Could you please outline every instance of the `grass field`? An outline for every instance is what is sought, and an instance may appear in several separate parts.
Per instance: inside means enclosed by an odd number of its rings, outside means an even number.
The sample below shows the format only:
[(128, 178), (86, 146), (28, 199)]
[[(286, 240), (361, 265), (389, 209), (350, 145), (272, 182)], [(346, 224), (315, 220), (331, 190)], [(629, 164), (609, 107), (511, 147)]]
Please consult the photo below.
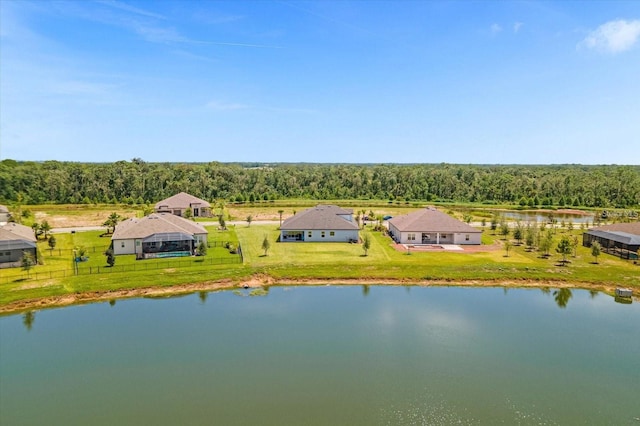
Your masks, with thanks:
[[(134, 256), (117, 256), (115, 268), (106, 268), (106, 259), (103, 253), (110, 243), (108, 236), (101, 236), (105, 231), (93, 231), (56, 234), (57, 244), (53, 252), (42, 239), (38, 244), (44, 264), (35, 266), (28, 272), (15, 268), (0, 270), (0, 307), (21, 301), (94, 292), (106, 292), (153, 287), (167, 287), (225, 280), (236, 283), (253, 276), (269, 277), (277, 281), (363, 280), (371, 283), (389, 281), (415, 283), (427, 280), (450, 282), (538, 283), (542, 287), (549, 282), (565, 282), (588, 286), (597, 285), (640, 287), (640, 265), (602, 253), (596, 265), (588, 248), (579, 246), (575, 257), (569, 255), (567, 266), (560, 266), (560, 256), (554, 251), (561, 234), (582, 235), (580, 230), (558, 230), (550, 258), (542, 258), (537, 251), (528, 252), (523, 246), (513, 246), (508, 257), (501, 247), (502, 239), (487, 230), (483, 231), (482, 242), (486, 250), (474, 252), (409, 252), (395, 250), (389, 238), (367, 226), (360, 236), (370, 234), (372, 243), (366, 257), (361, 244), (333, 243), (278, 243), (278, 225), (254, 222), (249, 226), (243, 223), (230, 227), (228, 231), (219, 231), (216, 226), (208, 227), (210, 249), (205, 257), (194, 257), (137, 261)], [(246, 207), (239, 215), (270, 215), (270, 219), (277, 219), (279, 210), (287, 210), (284, 206)], [(243, 246), (244, 264), (223, 263), (224, 259), (235, 258), (221, 244), (226, 241)], [(379, 207), (369, 206), (355, 209), (395, 215), (406, 211), (405, 206)], [(87, 261), (77, 263), (79, 276), (74, 273), (73, 249), (86, 248)], [(265, 236), (270, 240), (270, 248), (266, 256), (261, 246)], [(105, 213), (98, 210), (88, 210), (87, 216)], [(294, 206), (291, 210), (301, 211), (305, 206)]]
[[(276, 226), (253, 226), (249, 227), (238, 226), (237, 233), (245, 254), (245, 262), (276, 278), (298, 279), (307, 278), (332, 279), (346, 278), (416, 280), (525, 280), (570, 281), (590, 283), (640, 286), (640, 266), (609, 255), (601, 255), (598, 264), (594, 264), (588, 248), (579, 246), (575, 257), (569, 256), (570, 263), (566, 266), (560, 266), (561, 256), (556, 254), (542, 259), (537, 251), (527, 252), (523, 246), (511, 248), (508, 258), (503, 249), (470, 253), (448, 252), (407, 252), (395, 250), (389, 238), (368, 228), (360, 234), (370, 233), (372, 243), (366, 257), (361, 244), (329, 243), (276, 243), (278, 232)], [(261, 247), (265, 235), (271, 240), (271, 247), (266, 257)], [(483, 244), (492, 244), (497, 237), (485, 232)]]

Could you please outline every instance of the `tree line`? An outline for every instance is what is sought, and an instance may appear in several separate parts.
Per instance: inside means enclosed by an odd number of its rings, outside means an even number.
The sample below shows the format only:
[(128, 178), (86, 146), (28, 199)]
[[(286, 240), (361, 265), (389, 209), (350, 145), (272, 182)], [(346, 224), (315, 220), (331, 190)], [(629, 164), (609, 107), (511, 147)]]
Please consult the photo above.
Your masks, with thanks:
[(97, 203), (126, 203), (133, 204), (154, 203), (176, 193), (183, 191), (210, 201), (222, 199), (232, 202), (247, 202), (282, 199), (312, 199), (316, 200), (361, 199), (432, 202), (439, 201), (518, 204), (524, 206), (568, 206), (634, 208), (640, 204), (640, 165), (467, 165), (445, 164), (278, 164), (206, 163), (152, 163), (137, 159), (107, 163), (86, 163), (53, 161), (29, 162), (10, 160), (0, 161), (0, 202), (31, 204), (54, 203), (66, 204)]

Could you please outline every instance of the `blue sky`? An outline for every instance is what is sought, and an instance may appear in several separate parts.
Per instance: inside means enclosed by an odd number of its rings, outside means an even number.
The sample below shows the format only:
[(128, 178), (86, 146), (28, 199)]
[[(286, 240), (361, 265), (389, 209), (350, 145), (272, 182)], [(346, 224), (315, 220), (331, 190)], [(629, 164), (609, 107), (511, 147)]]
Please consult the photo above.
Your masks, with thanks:
[(319, 1), (73, 1), (65, 2), (0, 0), (0, 159), (88, 161), (118, 161), (138, 157), (148, 161), (212, 161), (396, 163), (521, 163), (640, 164), (640, 1), (511, 2), (507, 1)]

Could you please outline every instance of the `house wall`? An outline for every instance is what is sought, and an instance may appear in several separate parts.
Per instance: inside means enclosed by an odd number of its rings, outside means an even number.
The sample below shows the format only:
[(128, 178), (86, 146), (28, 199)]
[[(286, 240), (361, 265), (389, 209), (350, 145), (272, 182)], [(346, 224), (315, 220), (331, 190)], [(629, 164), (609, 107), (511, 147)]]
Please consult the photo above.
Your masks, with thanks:
[[(171, 208), (164, 206), (160, 207), (162, 208), (155, 209), (155, 213), (167, 213), (182, 217), (186, 217), (185, 216), (186, 209), (178, 208)], [(210, 208), (204, 207), (195, 206), (191, 207), (192, 211), (192, 217), (212, 217), (211, 213)]]
[[(114, 255), (136, 254), (136, 240), (133, 239), (125, 239), (123, 240), (113, 240), (113, 249)], [(139, 248), (141, 253), (141, 242)]]
[[(143, 254), (142, 245), (142, 239), (126, 239), (122, 240), (113, 240), (113, 247), (114, 255), (135, 254)], [(204, 233), (205, 234), (197, 234), (193, 235), (194, 239), (195, 239), (194, 244), (196, 248), (200, 241), (204, 241), (207, 244), (208, 234)]]
[[(438, 232), (428, 232), (430, 240), (423, 242), (426, 244), (446, 244), (469, 245), (477, 245), (481, 244), (481, 233), (461, 233), (441, 232), (438, 239)], [(422, 236), (423, 232), (416, 231), (404, 232), (400, 232), (396, 227), (389, 223), (389, 231), (395, 241), (401, 244), (423, 244)], [(409, 239), (410, 235), (414, 235), (416, 239)], [(466, 236), (470, 236), (467, 242)]]
[[(307, 230), (303, 231), (304, 235), (304, 242), (349, 242), (353, 240), (358, 241), (359, 237), (358, 230), (339, 230), (333, 231), (328, 230), (324, 231), (319, 230)], [(332, 231), (334, 235), (330, 235)], [(283, 240), (281, 237), (281, 241), (287, 241)], [(288, 240), (292, 243), (294, 241)], [(324, 232), (324, 237), (322, 236)]]
[[(464, 245), (481, 245), (481, 233), (454, 233), (454, 240), (453, 244)], [(469, 239), (467, 242), (466, 236), (469, 235)]]

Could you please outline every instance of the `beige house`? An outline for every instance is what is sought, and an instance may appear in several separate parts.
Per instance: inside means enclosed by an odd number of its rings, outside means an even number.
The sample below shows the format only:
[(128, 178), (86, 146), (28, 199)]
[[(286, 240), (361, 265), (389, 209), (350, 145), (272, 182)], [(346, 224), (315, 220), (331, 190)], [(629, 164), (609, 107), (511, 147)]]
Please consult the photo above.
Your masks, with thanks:
[(7, 267), (16, 267), (20, 266), (21, 260), (25, 252), (32, 254), (33, 258), (37, 261), (37, 255), (36, 238), (32, 228), (16, 223), (11, 222), (0, 226), (0, 268)]
[(164, 257), (192, 256), (200, 242), (207, 242), (208, 231), (201, 224), (167, 213), (155, 213), (145, 217), (129, 219), (124, 221), (117, 225), (112, 237), (112, 248), (115, 255), (128, 254), (135, 254), (138, 259)]
[(193, 217), (211, 217), (211, 205), (206, 201), (181, 191), (180, 193), (172, 196), (155, 204), (154, 209), (156, 213), (169, 213), (178, 216), (185, 216), (185, 212), (190, 208)]
[(306, 210), (286, 219), (282, 224), (280, 238), (280, 242), (357, 242), (359, 238), (359, 227), (353, 220), (353, 211), (344, 209), (334, 205), (316, 205), (318, 206)]
[(424, 245), (433, 244), (439, 244), (477, 245), (481, 244), (481, 231), (444, 213), (437, 210), (433, 207), (429, 207), (405, 215), (394, 217), (388, 221), (389, 233), (396, 242), (402, 244)]

